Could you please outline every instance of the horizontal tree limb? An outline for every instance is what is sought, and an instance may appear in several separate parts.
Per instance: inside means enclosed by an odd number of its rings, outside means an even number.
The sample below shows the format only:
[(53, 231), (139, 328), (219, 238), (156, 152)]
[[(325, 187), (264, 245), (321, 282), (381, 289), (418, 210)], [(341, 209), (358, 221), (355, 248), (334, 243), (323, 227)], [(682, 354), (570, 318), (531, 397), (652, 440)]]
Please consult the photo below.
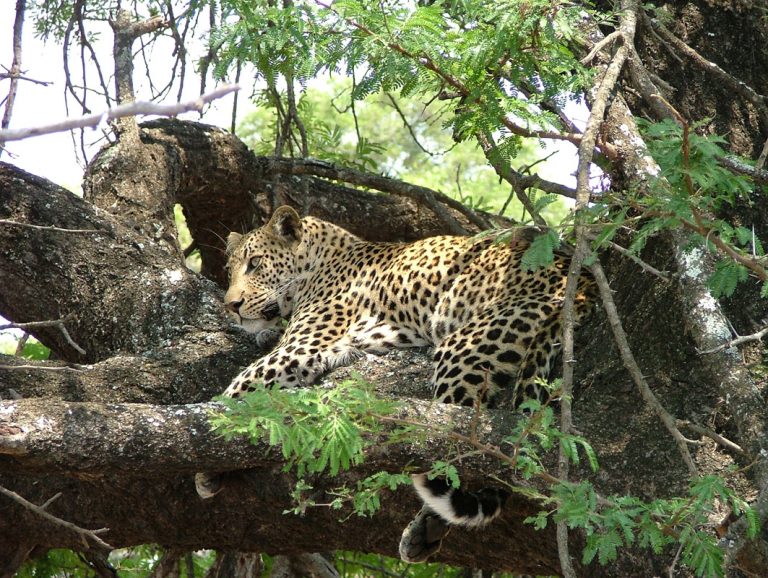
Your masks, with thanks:
[[(45, 492), (61, 491), (63, 495), (50, 506), (51, 514), (85, 528), (110, 528), (101, 537), (115, 547), (154, 542), (183, 549), (215, 548), (283, 554), (346, 549), (396, 555), (400, 532), (420, 507), (410, 488), (382, 492), (383, 512), (372, 518), (350, 517), (351, 509), (308, 508), (304, 517), (283, 513), (293, 507), (290, 495), (297, 478), (285, 469), (280, 450), (239, 440), (225, 441), (209, 429), (208, 414), (219, 406), (210, 403), (167, 406), (140, 404), (76, 403), (45, 399), (1, 400), (0, 405), (0, 485), (15, 490), (29, 476), (45, 476)], [(453, 529), (437, 559), (454, 564), (549, 574), (557, 573), (556, 549), (549, 532), (536, 532), (522, 520), (538, 511), (538, 504), (513, 495), (501, 520), (484, 529), (481, 545), (476, 531)], [(420, 444), (401, 443), (372, 448), (364, 465), (332, 478), (326, 475), (308, 479), (314, 488), (304, 494), (319, 504), (330, 502), (334, 488), (354, 485), (359, 479), (378, 471), (424, 470), (437, 458), (454, 455), (454, 443), (434, 435)], [(407, 399), (399, 415), (418, 422), (443, 424), (453, 421), (466, 431), (473, 413), (467, 408)], [(12, 540), (22, 525), (44, 524), (30, 513), (21, 517), (15, 505), (0, 501), (0, 542)], [(500, 469), (492, 460), (473, 456), (457, 464), (467, 487), (487, 485), (489, 474)], [(224, 490), (210, 501), (201, 501), (195, 493), (192, 476), (198, 471), (225, 471)], [(499, 410), (488, 412), (484, 431), (493, 433), (493, 440), (513, 426), (508, 414)], [(40, 543), (48, 547), (66, 547), (73, 538), (51, 528), (40, 532)], [(50, 495), (24, 495), (30, 502), (43, 503)], [(125, 516), (126, 509), (136, 509), (136, 516)], [(178, 528), (195, 528), (180, 534)]]
[[(249, 468), (271, 469), (285, 466), (280, 452), (264, 443), (254, 446), (244, 440), (225, 441), (209, 427), (209, 416), (222, 410), (222, 406), (214, 402), (182, 405), (165, 405), (76, 402), (67, 402), (49, 399), (0, 400), (0, 455), (13, 457), (15, 470), (78, 475), (124, 473), (194, 473), (200, 471), (226, 471)], [(413, 467), (427, 468), (436, 454), (451, 455), (453, 443), (433, 435), (425, 446), (388, 445), (386, 452), (374, 451), (369, 457), (370, 469), (389, 469), (401, 467), (404, 452)], [(473, 412), (465, 408), (419, 400), (403, 400), (400, 418), (426, 424), (456, 423), (459, 429), (466, 431)], [(512, 423), (498, 410), (488, 410), (490, 419), (495, 417), (501, 428), (494, 432), (494, 439), (508, 433)], [(468, 457), (462, 465), (469, 470), (477, 468), (484, 461)], [(474, 482), (483, 477), (469, 472), (467, 479)]]

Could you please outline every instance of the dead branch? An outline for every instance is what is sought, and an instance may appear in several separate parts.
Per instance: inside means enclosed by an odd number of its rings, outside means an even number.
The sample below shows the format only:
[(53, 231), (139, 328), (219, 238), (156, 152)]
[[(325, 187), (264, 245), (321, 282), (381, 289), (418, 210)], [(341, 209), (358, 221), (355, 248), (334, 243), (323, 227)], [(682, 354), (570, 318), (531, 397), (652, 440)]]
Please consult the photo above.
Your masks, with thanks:
[(766, 334), (768, 334), (768, 327), (766, 327), (761, 330), (752, 334), (744, 336), (738, 336), (734, 339), (728, 341), (716, 347), (698, 352), (702, 355), (706, 355), (718, 352), (750, 342), (761, 341)]
[(19, 222), (14, 220), (0, 219), (0, 225), (25, 227), (40, 230), (65, 233), (90, 234), (102, 234), (107, 231), (96, 229), (75, 229), (63, 228), (52, 226), (45, 226), (28, 223)]
[(72, 364), (64, 366), (62, 365), (32, 365), (27, 364), (23, 365), (0, 365), (0, 369), (5, 370), (28, 370), (51, 371), (71, 371), (75, 372), (82, 371), (86, 368), (83, 366), (76, 366)]
[(668, 273), (661, 271), (644, 261), (624, 247), (612, 241), (609, 242), (609, 246), (625, 257), (637, 264), (641, 269), (657, 277), (663, 281), (668, 282), (670, 281), (670, 277)]
[(716, 442), (723, 447), (730, 450), (743, 455), (745, 454), (744, 450), (737, 444), (710, 429), (686, 420), (681, 420), (677, 419), (676, 423), (678, 427), (685, 427), (701, 435), (708, 437)]
[(10, 124), (14, 106), (21, 70), (22, 48), (22, 31), (26, 6), (26, 0), (17, 0), (15, 11), (15, 15), (13, 31), (13, 59), (11, 67), (8, 73), (8, 78), (10, 78), (10, 84), (5, 103), (5, 108), (0, 126), (0, 154), (1, 156), (7, 139), (2, 137), (2, 130), (7, 129)]
[[(45, 509), (30, 502), (15, 492), (0, 485), (0, 493), (20, 504), (26, 509), (32, 512), (36, 515), (52, 523), (78, 535), (82, 541), (83, 545), (86, 549), (90, 547), (89, 541), (94, 543), (104, 549), (110, 551), (115, 549), (97, 535), (107, 532), (108, 528), (103, 528), (95, 530), (88, 530), (77, 525), (57, 517), (49, 513)], [(50, 504), (50, 499), (46, 504)]]
[(16, 328), (24, 330), (34, 329), (42, 327), (57, 327), (68, 343), (77, 351), (82, 355), (86, 355), (86, 351), (77, 344), (71, 337), (65, 325), (65, 319), (58, 319), (56, 320), (31, 322), (23, 323), (11, 323), (3, 325), (0, 325), (0, 331), (7, 329)]
[(12, 141), (25, 139), (30, 137), (81, 128), (95, 127), (104, 122), (124, 117), (153, 115), (174, 117), (185, 112), (202, 110), (205, 104), (238, 90), (240, 87), (236, 85), (225, 85), (194, 100), (179, 103), (172, 105), (164, 105), (148, 102), (134, 102), (114, 107), (100, 113), (88, 115), (74, 119), (69, 119), (56, 123), (36, 127), (0, 130), (0, 141)]

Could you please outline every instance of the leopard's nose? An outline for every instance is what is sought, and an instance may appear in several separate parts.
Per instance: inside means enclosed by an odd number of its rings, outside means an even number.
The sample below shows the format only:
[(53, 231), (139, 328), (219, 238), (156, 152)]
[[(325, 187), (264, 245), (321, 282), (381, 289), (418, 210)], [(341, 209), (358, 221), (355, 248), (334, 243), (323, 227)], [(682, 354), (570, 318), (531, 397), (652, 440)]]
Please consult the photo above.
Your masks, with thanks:
[(244, 302), (244, 299), (237, 300), (233, 300), (225, 302), (225, 308), (229, 311), (234, 313), (238, 313), (240, 308)]

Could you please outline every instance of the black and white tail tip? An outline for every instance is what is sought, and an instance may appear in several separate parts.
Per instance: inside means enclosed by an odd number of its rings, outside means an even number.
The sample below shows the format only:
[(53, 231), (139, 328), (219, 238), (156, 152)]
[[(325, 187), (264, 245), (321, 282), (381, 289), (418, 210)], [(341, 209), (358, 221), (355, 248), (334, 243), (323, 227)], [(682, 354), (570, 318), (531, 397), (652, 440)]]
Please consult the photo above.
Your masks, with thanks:
[(499, 515), (508, 496), (507, 492), (493, 488), (487, 488), (474, 492), (469, 492), (454, 488), (443, 478), (428, 479), (427, 474), (413, 474), (412, 478), (414, 487), (418, 495), (428, 507), (449, 524), (471, 527), (480, 527), (490, 522)]

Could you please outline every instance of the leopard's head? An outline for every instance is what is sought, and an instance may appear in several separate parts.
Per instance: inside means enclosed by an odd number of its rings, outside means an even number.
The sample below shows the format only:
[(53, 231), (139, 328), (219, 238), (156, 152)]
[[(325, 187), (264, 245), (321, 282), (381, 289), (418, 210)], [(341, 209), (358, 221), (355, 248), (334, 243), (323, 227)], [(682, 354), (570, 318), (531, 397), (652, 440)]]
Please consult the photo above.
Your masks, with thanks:
[(227, 241), (229, 284), (224, 300), (226, 309), (241, 326), (250, 332), (259, 332), (277, 325), (281, 318), (286, 318), (292, 310), (292, 300), (295, 290), (295, 283), (300, 272), (299, 255), (303, 232), (302, 220), (293, 208), (284, 205), (275, 211), (270, 221), (262, 227), (244, 235), (231, 232)]

